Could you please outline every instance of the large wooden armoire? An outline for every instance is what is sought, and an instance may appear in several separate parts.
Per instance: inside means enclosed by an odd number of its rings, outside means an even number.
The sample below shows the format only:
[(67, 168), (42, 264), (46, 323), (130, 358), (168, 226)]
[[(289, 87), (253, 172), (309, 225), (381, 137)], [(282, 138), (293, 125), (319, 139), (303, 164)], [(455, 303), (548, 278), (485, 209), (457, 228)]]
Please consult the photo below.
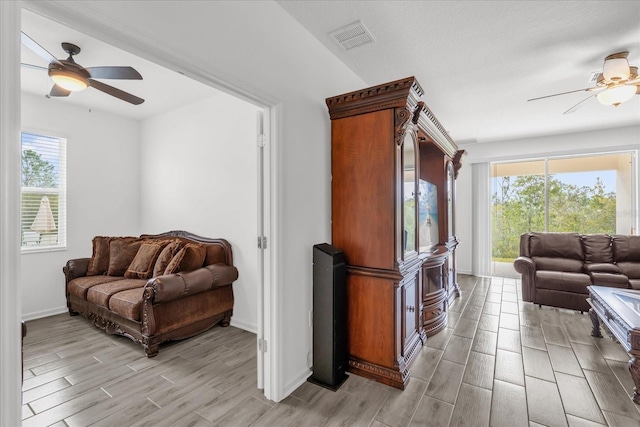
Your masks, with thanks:
[(409, 367), (428, 337), (442, 330), (447, 324), (447, 307), (460, 293), (456, 278), (455, 250), (458, 243), (454, 233), (455, 181), (462, 154), (430, 110), (419, 100), (424, 91), (414, 77), (404, 79), (326, 99), (331, 121), (332, 155), (332, 244), (344, 251), (347, 264), (347, 323), (349, 371), (401, 389), (409, 382)]

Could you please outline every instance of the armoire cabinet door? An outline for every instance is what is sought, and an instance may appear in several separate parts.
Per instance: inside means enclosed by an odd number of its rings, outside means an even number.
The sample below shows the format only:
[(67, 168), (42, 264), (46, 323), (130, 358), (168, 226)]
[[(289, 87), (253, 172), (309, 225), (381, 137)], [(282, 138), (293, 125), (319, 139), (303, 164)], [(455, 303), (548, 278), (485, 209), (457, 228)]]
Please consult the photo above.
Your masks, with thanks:
[(413, 342), (418, 336), (418, 327), (420, 327), (419, 317), (420, 313), (418, 298), (418, 294), (420, 273), (416, 271), (416, 273), (405, 279), (403, 287), (403, 305), (403, 342), (402, 355), (406, 356), (406, 349), (411, 348)]

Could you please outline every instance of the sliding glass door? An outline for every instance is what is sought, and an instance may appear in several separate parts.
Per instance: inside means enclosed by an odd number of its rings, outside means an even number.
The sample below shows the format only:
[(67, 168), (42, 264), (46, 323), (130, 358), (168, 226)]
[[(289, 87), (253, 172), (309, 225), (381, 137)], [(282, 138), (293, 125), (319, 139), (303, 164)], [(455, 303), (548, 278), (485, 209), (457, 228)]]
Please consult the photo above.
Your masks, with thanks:
[(519, 255), (519, 238), (522, 233), (537, 231), (619, 234), (637, 234), (638, 219), (637, 180), (637, 151), (600, 155), (580, 156), (491, 164), (492, 274), (516, 275), (511, 263)]

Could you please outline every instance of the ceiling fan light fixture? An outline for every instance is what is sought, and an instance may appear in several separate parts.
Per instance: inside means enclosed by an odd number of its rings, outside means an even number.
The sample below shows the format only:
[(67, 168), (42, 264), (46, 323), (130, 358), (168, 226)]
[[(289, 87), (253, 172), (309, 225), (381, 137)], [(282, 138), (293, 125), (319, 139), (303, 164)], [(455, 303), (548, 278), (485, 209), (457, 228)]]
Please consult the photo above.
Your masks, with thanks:
[(603, 75), (606, 80), (611, 81), (622, 81), (628, 79), (630, 74), (630, 68), (627, 59), (628, 52), (619, 52), (621, 53), (612, 54), (605, 58), (603, 69)]
[(610, 87), (603, 91), (597, 94), (597, 98), (599, 102), (605, 105), (610, 105), (617, 106), (631, 99), (636, 93), (637, 88), (633, 85), (627, 85), (621, 84)]
[(80, 91), (86, 89), (89, 85), (88, 79), (82, 76), (77, 73), (71, 72), (67, 70), (61, 69), (49, 69), (49, 74), (55, 84), (67, 90), (72, 91)]

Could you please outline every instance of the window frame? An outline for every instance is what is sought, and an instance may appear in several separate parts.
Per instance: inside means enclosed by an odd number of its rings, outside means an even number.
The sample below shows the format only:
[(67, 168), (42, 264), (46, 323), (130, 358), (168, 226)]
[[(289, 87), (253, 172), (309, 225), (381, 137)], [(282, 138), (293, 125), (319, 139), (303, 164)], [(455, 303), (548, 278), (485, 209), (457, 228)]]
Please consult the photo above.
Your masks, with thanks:
[[(63, 251), (67, 251), (67, 152), (68, 138), (56, 132), (29, 128), (22, 128), (20, 134), (20, 151), (22, 160), (23, 144), (23, 134), (27, 134), (58, 139), (58, 151), (59, 166), (58, 173), (58, 188), (32, 187), (26, 187), (22, 186), (22, 178), (20, 178), (20, 201), (21, 205), (19, 218), (20, 240), (20, 250), (22, 254)], [(23, 194), (36, 193), (45, 193), (45, 195), (54, 194), (58, 196), (58, 212), (56, 220), (57, 224), (57, 243), (53, 244), (37, 245), (24, 245), (24, 240), (22, 226), (23, 219), (22, 206), (22, 200)], [(22, 175), (22, 165), (20, 169)]]

